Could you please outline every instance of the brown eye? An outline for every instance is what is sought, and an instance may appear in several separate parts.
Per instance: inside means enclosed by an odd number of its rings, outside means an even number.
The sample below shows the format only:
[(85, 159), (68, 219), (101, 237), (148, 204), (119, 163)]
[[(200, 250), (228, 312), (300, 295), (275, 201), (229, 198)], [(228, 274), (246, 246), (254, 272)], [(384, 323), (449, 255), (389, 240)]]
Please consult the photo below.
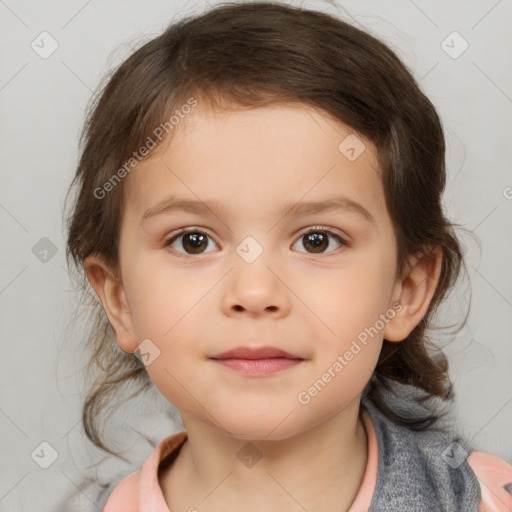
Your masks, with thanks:
[[(334, 245), (334, 250), (342, 246), (347, 245), (345, 241), (338, 235), (327, 230), (318, 229), (314, 229), (303, 235), (299, 238), (302, 247), (306, 248), (306, 252), (314, 254), (319, 253), (326, 253), (324, 252), (333, 245), (328, 238), (334, 238), (339, 245), (338, 246)], [(334, 251), (327, 251), (329, 253)]]
[(206, 234), (200, 231), (194, 230), (196, 231), (182, 231), (175, 235), (165, 242), (165, 247), (169, 246), (178, 252), (183, 252), (178, 248), (172, 246), (175, 245), (180, 245), (184, 249), (184, 253), (192, 255), (197, 254), (202, 254), (209, 251), (204, 250), (210, 245), (209, 242), (210, 237)]

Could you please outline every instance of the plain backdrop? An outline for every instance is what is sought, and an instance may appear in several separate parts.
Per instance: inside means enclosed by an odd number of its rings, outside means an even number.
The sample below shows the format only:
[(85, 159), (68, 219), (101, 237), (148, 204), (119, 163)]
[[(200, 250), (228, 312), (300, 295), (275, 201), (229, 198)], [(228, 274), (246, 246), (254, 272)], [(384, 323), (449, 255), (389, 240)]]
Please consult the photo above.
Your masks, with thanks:
[[(75, 171), (79, 130), (83, 124), (86, 105), (102, 77), (144, 42), (160, 33), (175, 16), (200, 12), (209, 5), (203, 2), (114, 0), (33, 1), (0, 0), (1, 75), (0, 84), (2, 160), (0, 190), (1, 257), (0, 276), (0, 319), (3, 353), (0, 364), (0, 428), (2, 444), (0, 463), (0, 511), (54, 511), (64, 496), (78, 490), (82, 510), (99, 510), (94, 504), (94, 489), (80, 483), (91, 462), (101, 456), (85, 438), (81, 424), (81, 392), (80, 370), (85, 363), (79, 342), (88, 325), (77, 326), (74, 337), (64, 331), (76, 299), (65, 262), (65, 235), (62, 219), (65, 193)], [(512, 463), (512, 174), (511, 170), (512, 112), (512, 1), (494, 0), (437, 2), (433, 0), (354, 0), (336, 3), (304, 1), (301, 5), (328, 11), (366, 29), (390, 45), (407, 64), (437, 108), (445, 127), (449, 178), (444, 200), (448, 216), (468, 230), (463, 236), (472, 294), (469, 322), (446, 347), (455, 386), (457, 414), (464, 432), (480, 449), (494, 453)], [(123, 409), (118, 435), (135, 470), (153, 449), (136, 431), (149, 433), (156, 441), (181, 429), (181, 423), (161, 413), (168, 410), (160, 394), (154, 393), (154, 405), (140, 404), (135, 414)], [(459, 322), (467, 304), (468, 290), (460, 288), (447, 305), (445, 318)], [(98, 481), (104, 482), (132, 468), (106, 460), (97, 471)]]

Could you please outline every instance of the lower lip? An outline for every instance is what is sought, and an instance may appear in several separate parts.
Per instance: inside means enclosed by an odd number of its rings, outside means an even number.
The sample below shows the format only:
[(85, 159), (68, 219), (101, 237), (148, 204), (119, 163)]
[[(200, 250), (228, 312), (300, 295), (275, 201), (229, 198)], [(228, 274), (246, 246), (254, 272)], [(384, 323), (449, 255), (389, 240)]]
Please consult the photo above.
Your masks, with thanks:
[(270, 358), (266, 359), (212, 359), (216, 362), (222, 365), (230, 368), (244, 375), (252, 375), (256, 376), (263, 375), (269, 375), (296, 366), (304, 360), (300, 359), (279, 358)]

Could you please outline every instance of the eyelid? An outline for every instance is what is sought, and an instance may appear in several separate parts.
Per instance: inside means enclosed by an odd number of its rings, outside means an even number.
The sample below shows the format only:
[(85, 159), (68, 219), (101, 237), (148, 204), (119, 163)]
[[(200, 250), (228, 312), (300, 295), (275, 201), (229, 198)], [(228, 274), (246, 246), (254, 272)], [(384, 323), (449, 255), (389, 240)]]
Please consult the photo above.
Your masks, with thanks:
[[(209, 230), (205, 228), (198, 226), (187, 226), (189, 227), (182, 228), (170, 235), (165, 237), (163, 244), (165, 248), (175, 241), (181, 236), (188, 233), (194, 233), (199, 232), (205, 234), (213, 240), (219, 248), (219, 245), (215, 238)], [(184, 255), (186, 254), (178, 253)], [(187, 256), (192, 256), (191, 254)]]
[(310, 233), (314, 233), (319, 232), (326, 233), (337, 240), (340, 245), (341, 246), (331, 251), (318, 253), (312, 253), (305, 251), (296, 251), (308, 257), (319, 257), (326, 258), (339, 255), (340, 251), (352, 247), (352, 243), (350, 237), (341, 233), (337, 229), (328, 227), (329, 226), (313, 225), (315, 226), (310, 226), (300, 231), (293, 242), (292, 246), (299, 242), (301, 238)]
[(349, 245), (351, 240), (349, 236), (343, 232), (331, 227), (323, 225), (313, 225), (303, 229), (303, 230), (299, 231), (298, 237), (303, 236), (308, 233), (315, 231), (327, 232), (332, 235), (336, 236), (340, 238), (344, 244)]

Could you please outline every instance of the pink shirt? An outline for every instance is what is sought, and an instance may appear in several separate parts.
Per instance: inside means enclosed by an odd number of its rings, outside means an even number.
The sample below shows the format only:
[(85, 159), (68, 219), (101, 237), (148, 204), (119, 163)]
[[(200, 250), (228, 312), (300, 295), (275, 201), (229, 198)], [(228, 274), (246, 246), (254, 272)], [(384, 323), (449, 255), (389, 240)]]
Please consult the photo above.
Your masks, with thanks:
[[(152, 453), (143, 464), (139, 470), (125, 477), (115, 488), (106, 502), (103, 512), (170, 512), (158, 482), (158, 469), (160, 462), (169, 456), (183, 444), (188, 434), (184, 431), (168, 437), (159, 442)], [(506, 491), (505, 486), (512, 483), (512, 466), (498, 456), (479, 451), (473, 451), (467, 459), (479, 482), (482, 497), (479, 508), (479, 512), (512, 512), (512, 495)], [(377, 482), (378, 452), (377, 440), (371, 417), (362, 405), (362, 420), (367, 434), (368, 444), (368, 459), (361, 486), (349, 512), (368, 512)]]

